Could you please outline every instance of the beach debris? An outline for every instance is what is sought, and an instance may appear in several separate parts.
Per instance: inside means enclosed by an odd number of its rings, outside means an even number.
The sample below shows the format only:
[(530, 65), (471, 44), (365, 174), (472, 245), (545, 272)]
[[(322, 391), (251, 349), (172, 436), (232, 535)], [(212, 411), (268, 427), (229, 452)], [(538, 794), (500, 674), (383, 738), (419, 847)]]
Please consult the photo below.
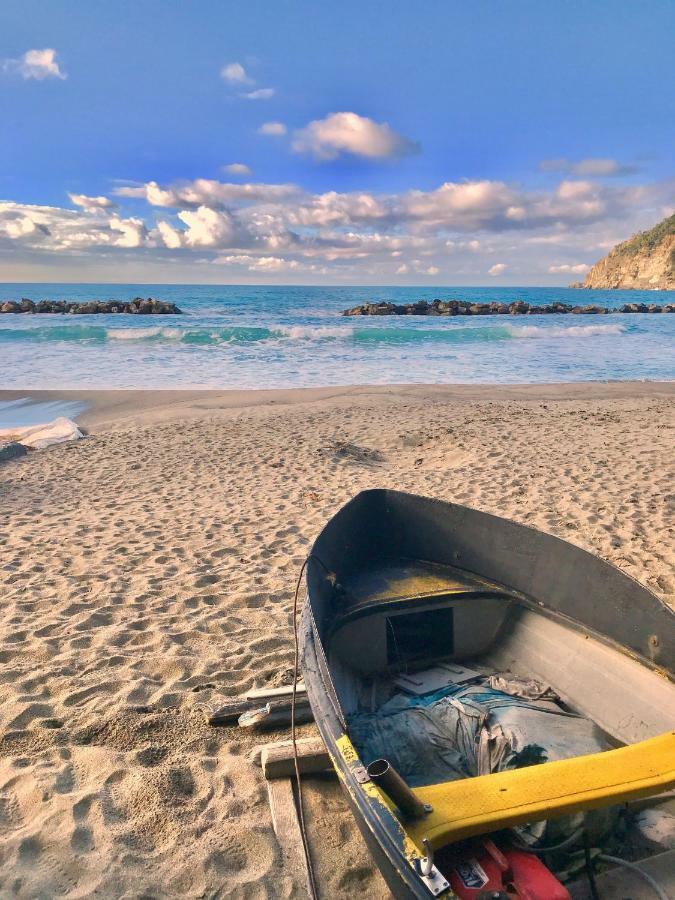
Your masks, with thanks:
[(304, 822), (301, 811), (302, 802), (299, 783), (295, 787), (296, 773), (296, 762), (300, 774), (318, 774), (332, 769), (330, 757), (321, 738), (315, 737), (294, 741), (284, 741), (257, 746), (249, 758), (252, 762), (262, 767), (266, 782), (273, 827), (281, 851), (284, 864), (288, 871), (303, 878), (305, 890), (303, 896), (312, 897), (316, 896), (313, 884), (308, 851), (303, 836)]
[[(250, 709), (239, 716), (238, 723), (239, 727), (255, 730), (262, 730), (276, 728), (290, 725), (291, 719), (292, 698), (281, 698), (276, 700), (269, 700), (266, 704)], [(302, 724), (313, 721), (313, 715), (308, 698), (304, 696), (296, 697), (295, 710), (295, 718), (296, 724)]]
[(311, 879), (294, 792), (293, 779), (289, 777), (271, 780), (267, 782), (268, 797), (273, 827), (280, 848), (285, 870), (302, 879), (305, 893), (298, 896), (311, 897), (315, 895), (311, 887)]
[(36, 449), (43, 449), (51, 445), (80, 439), (84, 436), (74, 421), (64, 417), (59, 417), (51, 422), (28, 426), (16, 427), (0, 430), (0, 439), (14, 443), (18, 443), (25, 448)]
[(28, 451), (24, 445), (16, 441), (0, 441), (0, 462), (6, 461), (26, 455)]
[(495, 301), (486, 303), (476, 303), (459, 300), (443, 300), (435, 299), (431, 301), (421, 300), (403, 304), (397, 304), (390, 302), (366, 303), (343, 311), (341, 316), (402, 316), (406, 315), (427, 316), (521, 315), (562, 314), (586, 314), (603, 315), (613, 313), (633, 314), (638, 313), (675, 313), (675, 303), (659, 304), (627, 303), (618, 308), (611, 308), (595, 304), (583, 306), (555, 302), (550, 304), (532, 305), (522, 300), (517, 300), (507, 304)]
[(43, 300), (36, 302), (27, 298), (23, 298), (19, 301), (8, 300), (0, 303), (0, 314), (78, 314), (82, 315), (103, 314), (169, 315), (175, 315), (182, 314), (182, 310), (173, 303), (148, 297), (148, 298), (137, 297), (129, 301), (108, 300), (110, 301), (91, 300), (81, 302), (61, 300)]
[(383, 460), (383, 456), (381, 452), (377, 450), (361, 446), (341, 440), (337, 440), (332, 442), (326, 447), (319, 450), (320, 455), (331, 455), (338, 458), (363, 464), (369, 464), (378, 463)]
[[(211, 726), (233, 725), (238, 722), (243, 715), (254, 711), (259, 712), (269, 704), (273, 704), (276, 714), (274, 724), (280, 719), (290, 721), (290, 711), (292, 700), (292, 685), (285, 685), (278, 687), (270, 687), (254, 689), (239, 697), (232, 698), (211, 712), (208, 721)], [(296, 705), (298, 709), (308, 707), (308, 703), (304, 684), (298, 683), (296, 690)], [(280, 710), (284, 710), (284, 715), (280, 716)], [(266, 718), (268, 714), (264, 714), (261, 718)]]
[(237, 723), (240, 716), (251, 709), (251, 702), (242, 697), (228, 701), (210, 713), (208, 720), (209, 725), (216, 726), (232, 725)]
[[(270, 780), (279, 778), (292, 777), (295, 773), (295, 757), (291, 740), (263, 745), (260, 749), (259, 763), (266, 779)], [(317, 737), (296, 740), (298, 767), (301, 774), (311, 774), (323, 772), (327, 770), (333, 771), (331, 759), (322, 739)]]
[[(262, 767), (262, 757), (263, 751), (267, 748), (273, 748), (280, 751), (284, 750), (293, 757), (293, 743), (291, 739), (259, 744), (249, 752), (247, 757), (250, 762), (260, 768)], [(296, 738), (296, 744), (298, 748), (298, 753), (301, 753), (304, 746), (315, 748), (315, 743), (318, 739), (323, 743), (322, 739), (318, 737)]]
[[(252, 689), (244, 694), (245, 698), (252, 701), (273, 699), (281, 697), (291, 697), (293, 693), (293, 684), (282, 684), (282, 685)], [(296, 686), (296, 696), (299, 697), (306, 694), (306, 690), (304, 682), (298, 682)]]

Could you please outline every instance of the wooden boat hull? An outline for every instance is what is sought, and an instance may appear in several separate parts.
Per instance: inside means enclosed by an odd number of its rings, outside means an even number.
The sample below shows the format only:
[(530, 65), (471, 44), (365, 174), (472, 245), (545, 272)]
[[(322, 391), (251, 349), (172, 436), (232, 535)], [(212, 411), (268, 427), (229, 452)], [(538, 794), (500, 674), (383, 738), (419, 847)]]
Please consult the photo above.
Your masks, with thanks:
[[(404, 898), (428, 898), (432, 894), (411, 863), (417, 852), (394, 809), (369, 780), (349, 736), (349, 724), (341, 703), (340, 675), (331, 654), (337, 622), (377, 614), (377, 603), (393, 603), (396, 597), (365, 601), (344, 590), (343, 585), (355, 584), (354, 576), (390, 559), (425, 560), (429, 565), (454, 567), (466, 573), (472, 585), (472, 596), (486, 598), (500, 590), (503, 597), (513, 599), (577, 641), (590, 638), (599, 651), (614, 654), (639, 675), (659, 684), (672, 678), (675, 659), (675, 637), (672, 611), (647, 589), (611, 565), (569, 543), (530, 528), (468, 508), (393, 491), (379, 490), (360, 493), (328, 523), (313, 546), (307, 569), (307, 598), (303, 611), (301, 634), (304, 680), (314, 716), (359, 827), (373, 857), (394, 896)], [(641, 741), (663, 731), (663, 715), (656, 700), (642, 723), (620, 727), (611, 721), (603, 725), (609, 732), (617, 729), (623, 742)]]

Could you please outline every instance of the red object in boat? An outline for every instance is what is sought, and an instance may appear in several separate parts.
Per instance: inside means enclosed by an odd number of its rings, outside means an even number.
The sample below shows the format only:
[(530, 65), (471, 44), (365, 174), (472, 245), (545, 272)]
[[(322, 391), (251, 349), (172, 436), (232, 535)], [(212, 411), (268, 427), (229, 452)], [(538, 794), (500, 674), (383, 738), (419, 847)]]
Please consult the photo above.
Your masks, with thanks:
[(570, 894), (538, 857), (533, 854), (510, 847), (502, 851), (490, 840), (486, 840), (472, 847), (461, 860), (456, 861), (448, 879), (455, 894), (463, 900), (475, 898), (513, 898), (517, 900), (570, 900)]

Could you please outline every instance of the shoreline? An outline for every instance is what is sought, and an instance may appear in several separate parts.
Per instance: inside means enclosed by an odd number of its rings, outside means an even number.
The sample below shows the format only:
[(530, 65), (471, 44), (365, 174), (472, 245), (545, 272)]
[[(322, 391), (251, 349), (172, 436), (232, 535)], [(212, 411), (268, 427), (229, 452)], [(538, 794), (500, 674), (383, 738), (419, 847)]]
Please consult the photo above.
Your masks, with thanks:
[(357, 402), (376, 396), (434, 398), (466, 402), (486, 400), (505, 401), (511, 400), (620, 399), (655, 396), (675, 398), (675, 381), (587, 381), (540, 384), (415, 384), (355, 385), (266, 389), (137, 389), (98, 389), (0, 390), (0, 403), (20, 399), (48, 402), (57, 401), (86, 403), (88, 407), (75, 419), (91, 434), (123, 422), (130, 424), (148, 424), (168, 421), (198, 418), (206, 413), (227, 414), (244, 409), (297, 406), (353, 400)]

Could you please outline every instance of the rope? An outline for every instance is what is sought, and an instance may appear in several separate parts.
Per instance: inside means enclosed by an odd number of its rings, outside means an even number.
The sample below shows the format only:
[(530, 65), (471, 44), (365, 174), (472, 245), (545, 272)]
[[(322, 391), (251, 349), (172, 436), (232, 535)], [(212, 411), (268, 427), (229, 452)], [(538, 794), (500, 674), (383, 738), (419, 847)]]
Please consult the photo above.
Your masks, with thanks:
[(616, 865), (622, 866), (633, 872), (650, 885), (660, 900), (671, 900), (665, 891), (650, 874), (646, 872), (637, 865), (617, 857), (611, 856), (600, 852), (597, 857), (599, 860)]
[(594, 870), (589, 836), (587, 831), (584, 829), (583, 834), (584, 858), (586, 871), (589, 883), (590, 892), (593, 900), (600, 900), (600, 895), (598, 891)]
[(309, 891), (311, 900), (318, 900), (318, 897), (306, 829), (302, 796), (302, 786), (299, 767), (296, 737), (296, 698), (299, 669), (299, 649), (297, 615), (298, 609), (298, 598), (303, 575), (310, 558), (308, 555), (302, 564), (295, 588), (293, 611), (294, 659), (293, 685), (291, 708), (291, 738), (293, 753), (300, 827), (309, 878)]
[(530, 846), (524, 841), (516, 831), (512, 832), (513, 843), (521, 850), (537, 855), (545, 855), (549, 853), (563, 850), (572, 845), (582, 834), (584, 828), (580, 827), (565, 839), (556, 844), (545, 846)]

